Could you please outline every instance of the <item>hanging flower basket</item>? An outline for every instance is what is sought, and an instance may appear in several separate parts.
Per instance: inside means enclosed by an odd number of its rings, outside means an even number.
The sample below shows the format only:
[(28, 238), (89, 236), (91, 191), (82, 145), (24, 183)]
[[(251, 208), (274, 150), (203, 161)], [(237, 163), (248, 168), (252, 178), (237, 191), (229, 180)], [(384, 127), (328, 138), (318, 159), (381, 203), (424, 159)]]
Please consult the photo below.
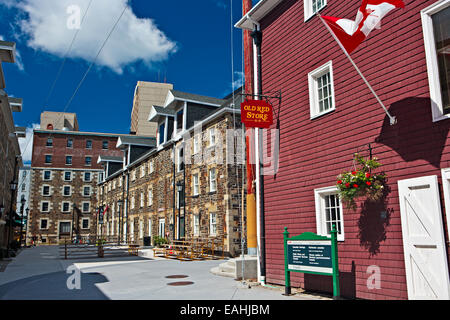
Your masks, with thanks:
[(382, 165), (377, 160), (377, 158), (370, 159), (366, 159), (357, 153), (356, 152), (354, 159), (354, 168), (352, 171), (341, 173), (337, 178), (337, 187), (340, 198), (345, 205), (349, 208), (356, 210), (356, 203), (355, 199), (359, 197), (365, 197), (369, 200), (376, 201), (382, 197), (384, 192), (384, 187), (387, 177), (383, 172), (376, 173), (373, 171)]

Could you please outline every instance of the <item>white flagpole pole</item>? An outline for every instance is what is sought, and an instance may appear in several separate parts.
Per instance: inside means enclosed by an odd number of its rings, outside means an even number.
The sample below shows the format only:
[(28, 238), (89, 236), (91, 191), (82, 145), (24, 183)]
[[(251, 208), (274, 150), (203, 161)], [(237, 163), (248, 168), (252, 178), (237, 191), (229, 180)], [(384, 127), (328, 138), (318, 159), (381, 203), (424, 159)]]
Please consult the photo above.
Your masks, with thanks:
[(385, 106), (381, 100), (371, 86), (367, 80), (363, 75), (348, 53), (345, 48), (339, 40), (328, 24), (325, 22), (319, 13), (317, 13), (317, 14), (322, 22), (329, 31), (333, 37), (339, 45), (358, 73), (366, 84), (379, 103), (383, 108), (390, 119), (390, 124), (393, 125), (397, 123), (397, 121), (395, 117), (390, 114)]

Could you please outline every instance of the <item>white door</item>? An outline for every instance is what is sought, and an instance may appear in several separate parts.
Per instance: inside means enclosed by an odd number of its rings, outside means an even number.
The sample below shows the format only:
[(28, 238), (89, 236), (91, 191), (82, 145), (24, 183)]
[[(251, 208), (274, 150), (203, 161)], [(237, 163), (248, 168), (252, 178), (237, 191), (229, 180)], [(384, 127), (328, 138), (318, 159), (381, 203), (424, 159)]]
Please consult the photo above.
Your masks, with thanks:
[(165, 237), (164, 233), (165, 231), (165, 219), (160, 219), (159, 222), (159, 236), (161, 237)]
[(398, 181), (402, 230), (408, 294), (409, 299), (450, 299), (450, 285), (443, 226), (437, 176), (423, 177)]

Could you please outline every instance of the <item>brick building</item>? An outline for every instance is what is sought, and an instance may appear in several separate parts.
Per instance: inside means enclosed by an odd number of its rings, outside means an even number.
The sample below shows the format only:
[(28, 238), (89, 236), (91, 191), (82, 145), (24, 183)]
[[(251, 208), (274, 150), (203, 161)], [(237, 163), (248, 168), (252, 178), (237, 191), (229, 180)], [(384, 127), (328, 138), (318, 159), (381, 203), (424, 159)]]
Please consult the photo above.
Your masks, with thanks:
[[(264, 211), (259, 213), (265, 220), (265, 250), (260, 258), (265, 265), (264, 276), (267, 283), (284, 284), (283, 230), (287, 226), (291, 235), (312, 232), (327, 236), (330, 223), (336, 223), (339, 229), (338, 244), (341, 291), (344, 296), (368, 299), (450, 299), (448, 256), (450, 204), (449, 74), (449, 32), (450, 2), (433, 0), (421, 1), (405, 0), (405, 9), (395, 9), (382, 19), (381, 30), (374, 30), (351, 56), (393, 115), (398, 119), (394, 126), (316, 14), (353, 19), (362, 1), (261, 0), (235, 25), (241, 29), (262, 31), (262, 92), (282, 91), (282, 102), (272, 129), (280, 130), (279, 169), (276, 175), (264, 176)], [(342, 172), (352, 170), (353, 153), (359, 152), (366, 157), (370, 157), (369, 144), (373, 156), (379, 159), (388, 178), (387, 185), (388, 194), (381, 201), (374, 203), (360, 199), (356, 212), (342, 205), (337, 194), (336, 177)], [(331, 277), (298, 273), (293, 273), (293, 286), (315, 291), (332, 292)], [(369, 282), (374, 270), (380, 278), (379, 285)], [(258, 62), (250, 57), (256, 67)]]
[[(5, 79), (2, 67), (2, 62), (15, 63), (15, 42), (0, 41), (0, 160), (1, 165), (0, 168), (0, 259), (5, 255), (8, 241), (11, 243), (16, 209), (15, 200), (16, 190), (11, 190), (11, 182), (17, 182), (18, 171), (22, 165), (21, 153), (18, 138), (24, 136), (25, 128), (15, 127), (13, 113), (22, 112), (22, 99), (9, 97), (5, 90), (6, 86)], [(11, 224), (9, 218), (12, 217)]]
[(203, 237), (213, 238), (225, 243), (225, 251), (233, 256), (239, 255), (241, 248), (242, 212), (242, 151), (240, 161), (228, 160), (230, 138), (226, 131), (235, 128), (240, 132), (240, 107), (241, 96), (237, 95), (222, 100), (170, 90), (164, 106), (152, 106), (148, 119), (158, 125), (157, 139), (153, 144), (138, 137), (118, 138), (117, 146), (125, 152), (123, 158), (99, 157), (98, 161), (102, 163), (106, 172), (115, 165), (116, 171), (105, 173), (105, 180), (99, 187), (100, 206), (109, 207), (102, 233), (108, 237), (115, 238), (120, 234), (122, 240), (143, 244), (145, 236), (153, 239), (157, 236), (173, 239)]
[(97, 183), (102, 180), (103, 169), (95, 160), (101, 155), (119, 156), (122, 152), (115, 147), (116, 142), (119, 135), (73, 131), (51, 130), (40, 130), (34, 129), (33, 150), (31, 169), (31, 196), (27, 233), (27, 242), (30, 243), (34, 237), (38, 244), (54, 244), (63, 238), (87, 238), (91, 236), (96, 236), (97, 220)]

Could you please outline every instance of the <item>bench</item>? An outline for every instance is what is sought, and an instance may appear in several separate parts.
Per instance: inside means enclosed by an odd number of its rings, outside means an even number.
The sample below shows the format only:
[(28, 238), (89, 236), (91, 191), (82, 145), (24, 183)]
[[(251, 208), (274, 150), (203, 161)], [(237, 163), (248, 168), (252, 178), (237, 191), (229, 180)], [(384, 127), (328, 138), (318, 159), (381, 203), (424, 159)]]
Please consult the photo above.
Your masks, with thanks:
[(139, 248), (140, 246), (136, 244), (129, 244), (128, 248), (128, 252), (131, 256), (132, 255), (138, 256), (139, 250)]

